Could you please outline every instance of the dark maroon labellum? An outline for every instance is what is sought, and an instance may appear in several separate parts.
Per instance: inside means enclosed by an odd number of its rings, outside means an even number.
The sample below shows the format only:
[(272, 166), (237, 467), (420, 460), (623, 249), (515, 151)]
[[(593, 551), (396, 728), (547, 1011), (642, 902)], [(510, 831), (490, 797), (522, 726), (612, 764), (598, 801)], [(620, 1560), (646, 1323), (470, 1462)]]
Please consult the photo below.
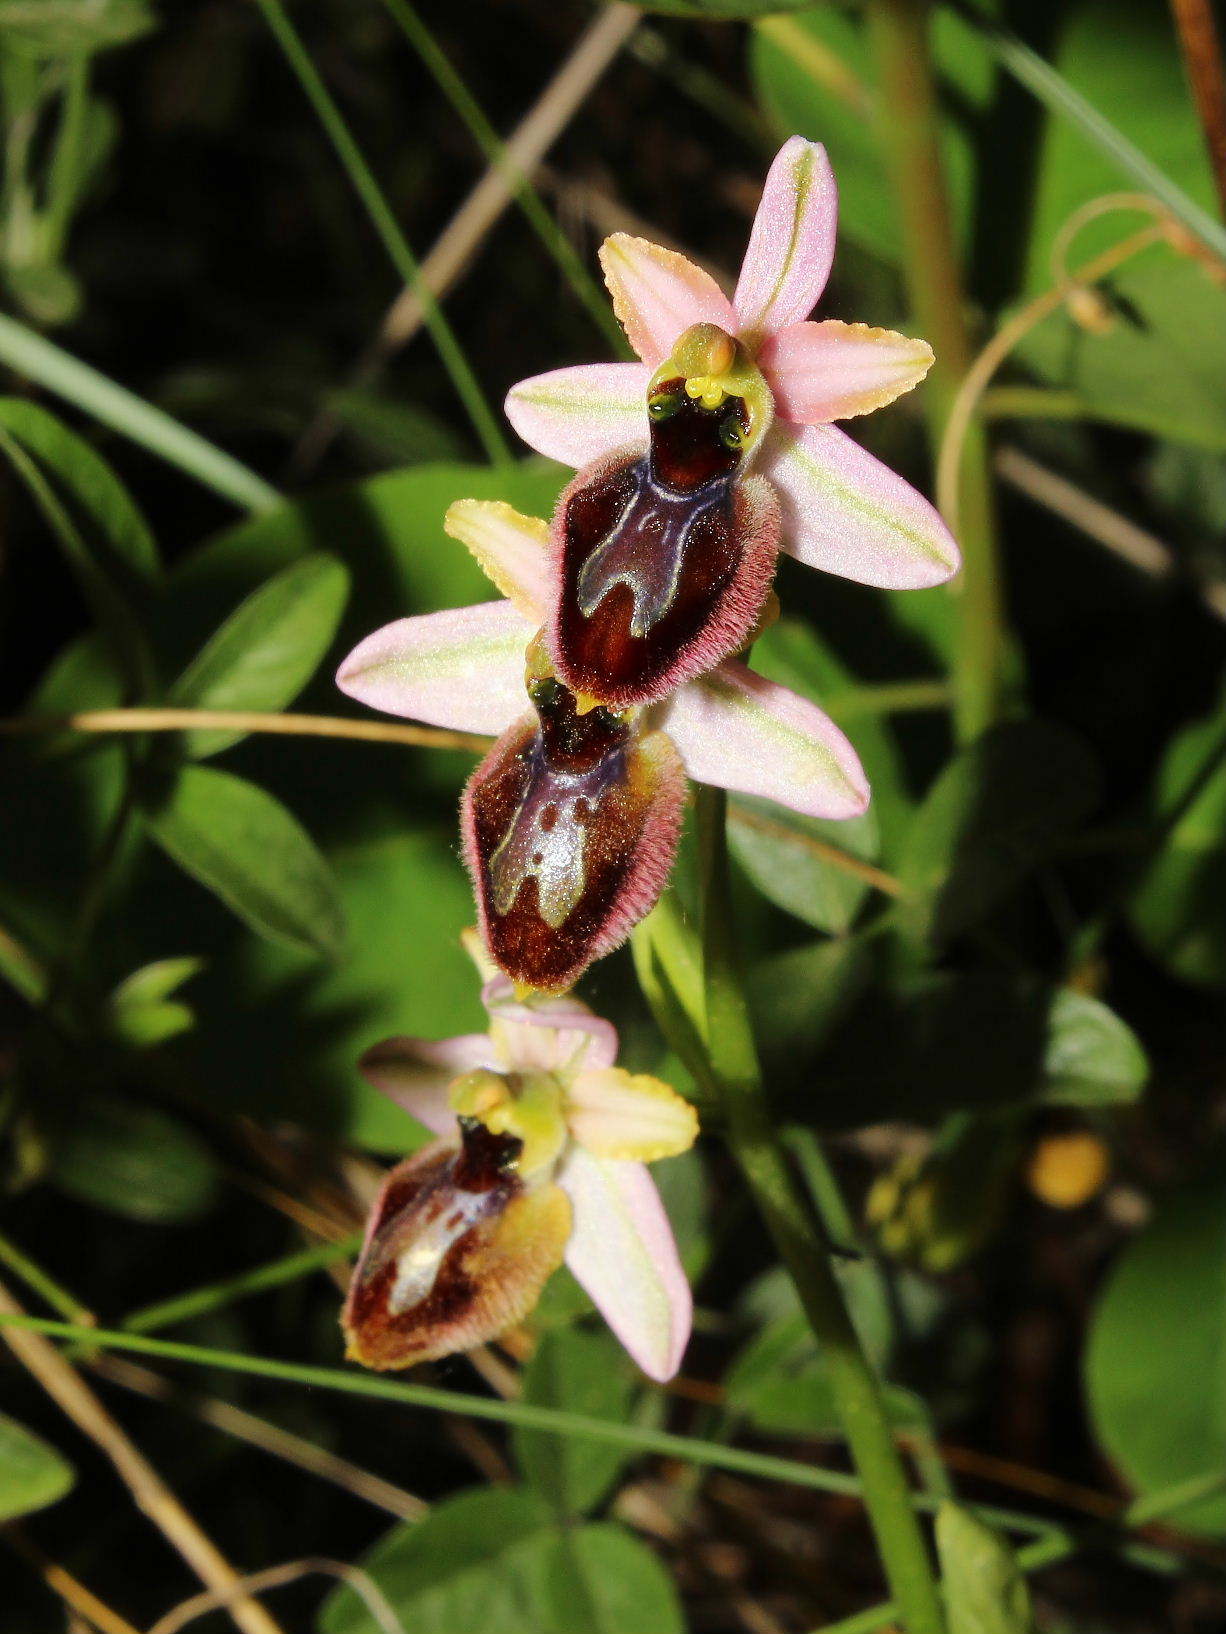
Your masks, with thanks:
[(572, 687), (621, 708), (656, 700), (737, 649), (749, 635), (769, 590), (777, 545), (777, 506), (765, 484), (737, 481), (748, 421), (742, 400), (730, 396), (719, 409), (704, 408), (678, 380), (664, 383), (649, 399), (650, 448), (646, 456), (613, 456), (583, 471), (562, 496), (555, 522), (555, 547), (560, 553), (561, 587), (553, 630), (554, 657), (560, 676)]
[(601, 706), (580, 714), (573, 692), (554, 678), (533, 682), (530, 691), (537, 718), (520, 721), (501, 738), (467, 786), (462, 813), (467, 861), (473, 874), (485, 941), (496, 961), (515, 981), (552, 992), (571, 986), (589, 962), (614, 948), (652, 905), (667, 876), (675, 848), (685, 788), (683, 769), (672, 743), (659, 732), (640, 734), (627, 722)]

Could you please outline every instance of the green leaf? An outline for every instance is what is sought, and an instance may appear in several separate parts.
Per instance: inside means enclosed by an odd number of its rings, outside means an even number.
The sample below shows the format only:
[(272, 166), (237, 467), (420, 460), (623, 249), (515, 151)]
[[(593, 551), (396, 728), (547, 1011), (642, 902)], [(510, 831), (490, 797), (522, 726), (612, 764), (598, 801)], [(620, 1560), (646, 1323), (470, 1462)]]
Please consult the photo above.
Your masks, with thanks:
[(941, 947), (979, 922), (1092, 810), (1099, 792), (1095, 764), (1079, 738), (1049, 723), (1032, 720), (1002, 725), (986, 734), (946, 765), (918, 811), (896, 872), (909, 894), (898, 907), (898, 924), (909, 939)]
[(728, 813), (729, 846), (738, 863), (761, 893), (780, 908), (816, 928), (837, 936), (848, 930), (871, 887), (863, 879), (831, 862), (827, 847), (869, 862), (879, 853), (876, 812), (871, 808), (860, 817), (837, 821), (808, 818), (771, 803), (739, 796), (730, 799)]
[(114, 577), (121, 568), (126, 578), (151, 583), (158, 575), (158, 555), (149, 527), (122, 483), (93, 448), (39, 404), (16, 398), (0, 398), (0, 423), (43, 465), (92, 529), (101, 567)]
[[(545, 1333), (524, 1373), (524, 1401), (621, 1421), (628, 1419), (633, 1392), (632, 1381), (621, 1347), (608, 1335), (561, 1329)], [(625, 1450), (593, 1442), (584, 1442), (515, 1427), (513, 1438), (517, 1462), (528, 1484), (564, 1516), (586, 1513), (600, 1501), (626, 1462)]]
[(543, 1613), (541, 1634), (660, 1634), (685, 1634), (686, 1625), (675, 1586), (662, 1564), (649, 1547), (619, 1525), (596, 1522), (556, 1536), (549, 1551), (541, 1597)]
[(1166, 752), (1158, 777), (1155, 803), (1159, 820), (1183, 803), (1212, 756), (1217, 755), (1220, 763), (1172, 827), (1161, 852), (1141, 878), (1129, 901), (1128, 914), (1132, 929), (1147, 950), (1179, 979), (1214, 988), (1226, 984), (1226, 923), (1220, 910), (1226, 883), (1226, 762), (1221, 762), (1222, 717), (1216, 712), (1180, 731)]
[(751, 968), (748, 980), (748, 999), (763, 1049), (772, 1054), (810, 1054), (819, 1050), (840, 1020), (863, 993), (873, 973), (867, 948), (859, 939), (852, 937), (813, 942), (769, 957)]
[(986, 971), (927, 973), (899, 981), (892, 989), (873, 988), (841, 1019), (837, 1032), (824, 1046), (819, 1071), (804, 1057), (791, 1065), (788, 1110), (796, 1120), (815, 1127), (846, 1128), (897, 1118), (929, 1121), (957, 1111), (984, 1111), (1039, 1104), (1091, 1107), (1130, 1102), (1140, 1093), (1148, 1073), (1146, 1058), (1131, 1030), (1100, 1001), (1051, 987), (1035, 977)]
[[(166, 701), (177, 708), (278, 711), (290, 703), (306, 684), (326, 654), (336, 634), (348, 594), (349, 573), (330, 555), (316, 552), (288, 566), (247, 597), (216, 632), (172, 687)], [(239, 731), (202, 729), (184, 733), (186, 752), (193, 758), (204, 758), (240, 740), (245, 734)]]
[(303, 827), (277, 799), (244, 779), (209, 768), (188, 766), (176, 778), (166, 796), (145, 805), (150, 834), (182, 868), (224, 901), (238, 917), (262, 935), (333, 958), (338, 954), (345, 935), (344, 913), (333, 872)]
[[(1094, 1312), (1085, 1362), (1086, 1389), (1096, 1437), (1129, 1484), (1142, 1496), (1226, 1462), (1226, 1402), (1221, 1384), (1226, 1375), (1226, 1309), (1221, 1294), (1226, 1275), (1226, 1190), (1218, 1171), (1160, 1200), (1151, 1223), (1122, 1251)], [(1172, 1518), (1181, 1527), (1220, 1536), (1226, 1529), (1226, 1499), (1218, 1496)]]
[[(200, 1103), (273, 1119), (287, 1118), (327, 1135), (398, 1157), (430, 1137), (402, 1109), (367, 1083), (356, 1066), (362, 1051), (388, 1035), (407, 1033), (436, 1038), (485, 1028), (478, 974), (460, 945), (460, 932), (474, 920), (471, 887), (455, 852), (454, 827), (406, 827), (402, 821), (393, 833), (335, 844), (328, 849), (350, 933), (339, 961), (325, 964), (309, 952), (247, 937), (225, 958), (214, 958), (191, 992), (200, 1025), (176, 1050), (176, 1062)], [(234, 1052), (230, 1022), (236, 990), (247, 996), (241, 1055)], [(170, 902), (162, 935), (181, 934), (182, 904)]]
[(1054, 994), (1048, 1015), (1048, 1033), (1043, 1060), (1043, 1080), (1038, 1097), (1048, 1104), (1087, 1107), (1129, 1103), (1138, 1098), (1149, 1076), (1149, 1062), (1136, 1036), (1117, 1014), (1092, 996), (1062, 988)]
[(181, 957), (156, 961), (134, 972), (115, 988), (108, 1001), (106, 1017), (108, 1031), (119, 1041), (135, 1049), (150, 1048), (192, 1027), (196, 1023), (193, 1009), (181, 1002), (172, 1002), (170, 996), (184, 983), (203, 969), (206, 961), (192, 957)]
[(83, 1101), (73, 1114), (71, 1126), (53, 1150), (50, 1173), (57, 1185), (78, 1200), (101, 1207), (126, 1218), (157, 1223), (178, 1223), (196, 1219), (212, 1206), (218, 1190), (218, 1171), (208, 1146), (178, 1120), (154, 1107), (111, 1098), (95, 1098)]
[[(1023, 345), (1018, 355), (1049, 382), (1077, 392), (1093, 416), (1220, 450), (1226, 411), (1226, 390), (1218, 364), (1226, 331), (1226, 303), (1211, 267), (1158, 245), (1129, 263), (1109, 281), (1118, 319), (1106, 335), (1085, 333), (1064, 311), (1047, 320)], [(1088, 0), (1061, 13), (1062, 31), (1054, 55), (1055, 68), (1197, 204), (1216, 218), (1218, 207), (1207, 154), (1170, 18), (1159, 7)], [(1088, 201), (1122, 190), (1120, 169), (1065, 117), (1047, 117), (1025, 283), (1031, 295), (1051, 286), (1051, 247), (1064, 222)], [(1074, 268), (1145, 223), (1135, 212), (1106, 214), (1079, 231), (1070, 260)]]
[(76, 1474), (71, 1465), (49, 1444), (19, 1423), (6, 1415), (0, 1414), (0, 1523), (7, 1522), (55, 1502), (73, 1487)]
[(999, 1533), (958, 1504), (946, 1500), (937, 1511), (935, 1533), (947, 1610), (948, 1634), (1032, 1634), (1034, 1627), (1028, 1587), (1010, 1546)]
[[(878, 98), (876, 64), (861, 15), (828, 5), (810, 8), (803, 16), (759, 24), (752, 36), (751, 69), (759, 97), (781, 134), (794, 132), (826, 144), (838, 182), (840, 231), (889, 264), (899, 262), (903, 237), (878, 135)], [(946, 8), (933, 16), (932, 50), (943, 93), (942, 150), (956, 228), (963, 244), (970, 236), (975, 164), (972, 121), (990, 105), (995, 78), (991, 55), (977, 29)]]
[(133, 41), (157, 26), (157, 19), (146, 0), (67, 0), (0, 0), (0, 44), (39, 59), (60, 59), (82, 53), (89, 54)]
[[(545, 1634), (536, 1609), (554, 1538), (550, 1507), (531, 1494), (512, 1490), (478, 1489), (437, 1503), (419, 1524), (394, 1528), (361, 1562), (407, 1627), (445, 1634)], [(319, 1618), (320, 1634), (381, 1634), (376, 1624), (352, 1590), (342, 1587), (327, 1599)]]

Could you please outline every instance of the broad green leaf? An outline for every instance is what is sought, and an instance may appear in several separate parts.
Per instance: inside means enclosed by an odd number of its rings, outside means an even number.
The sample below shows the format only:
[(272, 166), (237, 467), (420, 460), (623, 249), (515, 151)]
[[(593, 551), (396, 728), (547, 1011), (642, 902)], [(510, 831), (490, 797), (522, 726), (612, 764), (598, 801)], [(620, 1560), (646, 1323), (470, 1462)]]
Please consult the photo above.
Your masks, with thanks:
[(106, 1019), (108, 1030), (119, 1041), (135, 1049), (151, 1048), (195, 1025), (195, 1012), (186, 1004), (171, 997), (181, 985), (203, 969), (205, 961), (195, 957), (181, 957), (156, 961), (134, 972), (116, 987), (107, 1002)]
[(47, 1442), (7, 1415), (0, 1414), (0, 1524), (52, 1504), (71, 1489), (75, 1481), (75, 1473), (71, 1465)]
[(802, 816), (771, 803), (738, 796), (729, 801), (728, 820), (729, 842), (734, 857), (760, 892), (777, 906), (815, 928), (839, 936), (848, 930), (871, 887), (860, 877), (831, 861), (828, 847), (868, 862), (878, 854), (877, 814), (871, 809), (862, 816), (839, 822)]
[(1216, 755), (1218, 766), (1172, 828), (1159, 855), (1148, 868), (1131, 896), (1127, 913), (1134, 932), (1150, 954), (1180, 979), (1213, 988), (1226, 984), (1226, 920), (1221, 911), (1226, 875), (1226, 762), (1221, 760), (1222, 721), (1216, 712), (1179, 732), (1164, 757), (1156, 787), (1156, 821), (1175, 810), (1189, 796), (1195, 780)]
[[(69, 643), (50, 664), (26, 704), (26, 712), (33, 715), (51, 715), (72, 713), (77, 711), (118, 707), (123, 701), (123, 681), (104, 639), (98, 631), (89, 631)], [(54, 742), (57, 748), (70, 744), (80, 748), (90, 746), (79, 734), (56, 735)]]
[(91, 543), (99, 550), (101, 568), (110, 575), (122, 566), (128, 577), (149, 583), (155, 579), (158, 571), (157, 550), (148, 526), (122, 483), (92, 447), (39, 404), (18, 398), (0, 398), (0, 424), (22, 443), (54, 479), (55, 486), (70, 501), (92, 531)]
[(84, 1099), (74, 1113), (71, 1124), (52, 1152), (51, 1179), (73, 1197), (131, 1219), (159, 1223), (179, 1223), (200, 1217), (214, 1202), (218, 1187), (218, 1172), (209, 1148), (180, 1121), (154, 1107), (112, 1098)]
[[(876, 69), (862, 15), (827, 5), (810, 9), (801, 17), (770, 20), (753, 30), (750, 67), (760, 97), (780, 135), (796, 133), (826, 144), (839, 185), (840, 231), (888, 263), (896, 263), (902, 254), (902, 234), (878, 136), (879, 113)], [(972, 138), (974, 116), (989, 106), (995, 76), (987, 46), (973, 26), (944, 8), (933, 17), (933, 53), (943, 90), (942, 148), (958, 235), (965, 241), (970, 234), (975, 162)]]
[(808, 1055), (820, 1049), (831, 1032), (863, 992), (871, 977), (871, 963), (866, 946), (854, 937), (813, 942), (775, 954), (751, 968), (748, 981), (748, 999), (763, 1050), (772, 1054)]
[[(1054, 384), (1075, 390), (1093, 416), (1220, 450), (1226, 418), (1226, 390), (1218, 364), (1226, 337), (1226, 298), (1212, 266), (1159, 245), (1116, 272), (1108, 287), (1116, 299), (1117, 323), (1104, 335), (1086, 333), (1063, 312), (1046, 321), (1021, 347), (1020, 358)], [(1189, 91), (1171, 18), (1162, 8), (1102, 0), (1065, 8), (1053, 57), (1056, 69), (1194, 201), (1215, 215), (1218, 207), (1201, 129)], [(1039, 184), (1030, 239), (1027, 290), (1032, 294), (1051, 286), (1051, 246), (1064, 223), (1088, 201), (1128, 188), (1116, 167), (1067, 119), (1049, 116), (1042, 150)], [(1070, 259), (1074, 268), (1145, 224), (1144, 215), (1116, 212), (1089, 223), (1078, 234)]]
[(1002, 725), (990, 731), (946, 766), (918, 810), (896, 871), (908, 894), (898, 909), (899, 925), (910, 939), (941, 947), (985, 917), (1094, 807), (1099, 789), (1094, 761), (1079, 739), (1050, 723), (1032, 720)]
[(0, 41), (11, 49), (38, 59), (59, 59), (81, 53), (89, 54), (133, 41), (157, 26), (157, 18), (146, 0), (66, 0), (0, 0)]
[(961, 1505), (946, 1500), (938, 1510), (935, 1533), (947, 1611), (948, 1634), (1033, 1634), (1034, 1626), (1028, 1586), (1007, 1540)]
[[(628, 1419), (633, 1391), (632, 1377), (621, 1349), (610, 1334), (558, 1329), (544, 1334), (524, 1373), (524, 1401), (620, 1421)], [(627, 1460), (625, 1449), (515, 1428), (513, 1438), (517, 1461), (526, 1482), (564, 1516), (586, 1513), (600, 1501)]]
[[(549, 1634), (539, 1614), (540, 1593), (555, 1538), (550, 1507), (532, 1494), (513, 1490), (477, 1489), (437, 1503), (420, 1523), (394, 1528), (360, 1563), (387, 1596), (406, 1628), (448, 1634)], [(322, 1634), (381, 1634), (377, 1626), (353, 1591), (341, 1587), (326, 1601), (317, 1623)]]
[(1047, 1019), (1048, 1033), (1043, 1060), (1043, 1078), (1039, 1098), (1050, 1104), (1089, 1107), (1128, 1103), (1138, 1098), (1149, 1076), (1149, 1062), (1135, 1034), (1107, 1005), (1089, 995), (1062, 988), (1054, 994)]
[(466, 548), (443, 533), (443, 517), (449, 505), (458, 498), (503, 499), (529, 515), (548, 516), (569, 474), (559, 466), (535, 460), (506, 470), (457, 463), (422, 465), (326, 490), (245, 521), (217, 536), (185, 559), (172, 576), (158, 634), (170, 662), (186, 663), (238, 601), (275, 573), (318, 548), (322, 539), (351, 572), (354, 587), (342, 628), (344, 639), (355, 641), (396, 617), (493, 599), (498, 595)]
[[(249, 596), (221, 626), (171, 688), (166, 702), (178, 708), (279, 711), (294, 699), (318, 667), (334, 639), (349, 590), (349, 573), (334, 557), (316, 552), (286, 567)], [(185, 751), (196, 760), (218, 752), (245, 736), (240, 731), (200, 729), (184, 733)]]
[(167, 793), (145, 804), (150, 833), (182, 868), (224, 901), (244, 922), (263, 935), (331, 957), (337, 956), (345, 935), (344, 913), (334, 875), (307, 832), (281, 803), (259, 787), (231, 774), (190, 765), (178, 774)]
[(551, 1542), (541, 1594), (542, 1634), (662, 1634), (685, 1634), (686, 1625), (677, 1592), (667, 1571), (649, 1547), (618, 1524), (596, 1523), (558, 1533)]
[(930, 1121), (957, 1111), (990, 1111), (1038, 1104), (1103, 1106), (1136, 1100), (1148, 1074), (1145, 1056), (1131, 1030), (1100, 1001), (1049, 986), (1035, 977), (981, 971), (926, 973), (899, 981), (891, 988), (870, 988), (840, 1019), (837, 1031), (826, 1041), (817, 1071), (809, 1058), (779, 1063), (780, 1093), (795, 1121), (821, 1128), (847, 1128), (895, 1118)]
[[(1226, 1306), (1221, 1295), (1226, 1276), (1226, 1188), (1217, 1169), (1198, 1183), (1160, 1199), (1152, 1221), (1124, 1249), (1109, 1278), (1093, 1317), (1085, 1362), (1085, 1384), (1096, 1437), (1128, 1483), (1142, 1496), (1226, 1462)], [(1226, 1498), (1215, 1497), (1171, 1518), (1174, 1524), (1219, 1536), (1226, 1530)]]
[[(349, 929), (342, 958), (327, 964), (308, 952), (261, 939), (243, 938), (226, 959), (214, 959), (190, 992), (200, 1022), (175, 1057), (200, 1103), (273, 1119), (287, 1118), (319, 1132), (398, 1157), (429, 1137), (414, 1120), (365, 1081), (356, 1064), (363, 1050), (394, 1033), (441, 1037), (484, 1029), (479, 977), (460, 944), (460, 933), (474, 918), (471, 888), (455, 850), (454, 826), (406, 827), (392, 832), (330, 846), (328, 852)], [(242, 1052), (236, 1056), (231, 1029), (235, 990), (246, 995)], [(170, 902), (163, 935), (181, 934), (182, 904)], [(207, 923), (199, 925), (196, 936), (209, 934)]]

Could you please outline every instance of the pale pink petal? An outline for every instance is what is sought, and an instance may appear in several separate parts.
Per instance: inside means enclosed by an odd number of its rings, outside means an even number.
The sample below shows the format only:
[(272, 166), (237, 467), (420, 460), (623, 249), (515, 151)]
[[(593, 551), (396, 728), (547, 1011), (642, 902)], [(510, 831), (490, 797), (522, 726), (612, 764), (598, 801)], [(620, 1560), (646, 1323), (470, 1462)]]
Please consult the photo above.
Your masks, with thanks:
[(503, 1054), (505, 1068), (517, 1071), (570, 1071), (611, 1067), (617, 1058), (618, 1036), (613, 1024), (591, 1012), (583, 1002), (569, 994), (536, 997), (526, 1002), (516, 999), (514, 982), (501, 974), (486, 984), (481, 996), (496, 1030), (492, 1029)]
[(614, 450), (636, 444), (646, 447), (648, 432), (646, 394), (651, 372), (640, 363), (612, 363), (574, 366), (551, 371), (519, 382), (507, 395), (503, 410), (518, 435), (537, 452), (577, 469)]
[(610, 1328), (643, 1372), (661, 1382), (671, 1379), (678, 1369), (688, 1341), (692, 1317), (692, 1295), (678, 1256), (669, 1220), (649, 1172), (643, 1164), (599, 1159), (573, 1146), (556, 1180), (572, 1199), (573, 1226), (565, 1257), (569, 1269), (597, 1306)]
[(451, 504), (444, 518), (444, 530), (453, 538), (466, 545), (492, 583), (528, 619), (537, 624), (544, 622), (554, 592), (549, 569), (549, 523), (520, 514), (505, 502), (462, 499)]
[(817, 706), (787, 688), (762, 678), (737, 661), (726, 661), (707, 676), (686, 686), (662, 707), (659, 724), (675, 742), (689, 774), (695, 780), (770, 799), (805, 815), (839, 819), (859, 815), (868, 806), (869, 788), (856, 753), (844, 735)]
[(668, 357), (683, 331), (697, 323), (710, 321), (734, 336), (738, 330), (735, 310), (712, 277), (680, 253), (623, 233), (616, 233), (607, 238), (598, 253), (616, 313), (635, 352), (652, 371)]
[(893, 589), (922, 588), (946, 582), (961, 566), (957, 545), (936, 509), (913, 487), (834, 425), (796, 427), (777, 420), (764, 453), (763, 471), (774, 484), (783, 504), (783, 548), (804, 563), (863, 583)]
[(336, 674), (340, 690), (374, 708), (449, 729), (483, 733), (498, 733), (527, 709), (524, 654), (537, 626), (506, 600), (399, 620), (371, 634), (349, 654)]
[(480, 1068), (496, 1068), (497, 1063), (491, 1040), (483, 1033), (436, 1041), (402, 1036), (388, 1039), (367, 1050), (359, 1060), (359, 1069), (367, 1080), (438, 1136), (456, 1133), (456, 1118), (448, 1103), (447, 1090), (455, 1079)]
[(917, 386), (933, 363), (933, 352), (926, 342), (862, 324), (828, 321), (795, 323), (768, 338), (757, 358), (769, 381), (778, 413), (786, 420), (807, 424), (826, 423), (872, 412)]
[(733, 298), (742, 337), (750, 344), (808, 317), (825, 286), (833, 259), (837, 216), (837, 187), (824, 147), (795, 135), (783, 145), (770, 167)]

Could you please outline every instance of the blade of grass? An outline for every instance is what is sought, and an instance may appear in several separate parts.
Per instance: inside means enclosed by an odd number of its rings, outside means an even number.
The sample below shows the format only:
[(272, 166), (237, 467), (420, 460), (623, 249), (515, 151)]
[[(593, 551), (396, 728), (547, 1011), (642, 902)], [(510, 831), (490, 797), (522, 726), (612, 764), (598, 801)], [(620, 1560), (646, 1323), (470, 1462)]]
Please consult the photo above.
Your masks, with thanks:
[(589, 271), (521, 168), (515, 163), (479, 105), (409, 0), (382, 0), (385, 6), (472, 135), (489, 164), (500, 172), (526, 218), (608, 344), (619, 358), (632, 358), (633, 354), (613, 313), (607, 294)]
[[(0, 1313), (0, 1328), (22, 1329), (64, 1340), (273, 1379), (288, 1383), (391, 1402), (619, 1446), (645, 1453), (821, 1491), (860, 1497), (863, 1486), (854, 1476), (781, 1457), (726, 1446), (716, 1442), (527, 1403), (487, 1398), (345, 1370), (282, 1361), (241, 1352), (225, 1351), (112, 1330), (83, 1327), (51, 1319)], [(1025, 1513), (976, 1504), (972, 1511), (990, 1523), (1046, 1538), (1058, 1530), (1051, 1522)], [(935, 1509), (937, 1502), (925, 1493), (915, 1493), (912, 1500), (919, 1509)]]
[(1023, 41), (965, 0), (954, 0), (954, 8), (982, 33), (1003, 68), (1052, 113), (1067, 118), (1080, 129), (1085, 138), (1141, 189), (1153, 195), (1192, 233), (1218, 256), (1226, 260), (1226, 229), (1197, 204), (1175, 182), (1058, 72)]
[(283, 1285), (355, 1253), (361, 1246), (363, 1233), (359, 1231), (338, 1242), (330, 1242), (276, 1260), (225, 1280), (198, 1288), (168, 1300), (138, 1310), (120, 1321), (123, 1330), (134, 1333), (145, 1333), (195, 1317), (260, 1291)]
[(453, 385), (492, 464), (505, 466), (511, 463), (510, 451), (457, 338), (421, 275), (419, 265), (363, 155), (286, 12), (280, 0), (257, 0), (257, 4), (314, 110), (397, 273), (416, 294), (421, 303), (429, 331)]
[(241, 509), (253, 513), (267, 512), (282, 501), (278, 491), (245, 466), (167, 414), (7, 315), (0, 314), (0, 361), (181, 470)]

